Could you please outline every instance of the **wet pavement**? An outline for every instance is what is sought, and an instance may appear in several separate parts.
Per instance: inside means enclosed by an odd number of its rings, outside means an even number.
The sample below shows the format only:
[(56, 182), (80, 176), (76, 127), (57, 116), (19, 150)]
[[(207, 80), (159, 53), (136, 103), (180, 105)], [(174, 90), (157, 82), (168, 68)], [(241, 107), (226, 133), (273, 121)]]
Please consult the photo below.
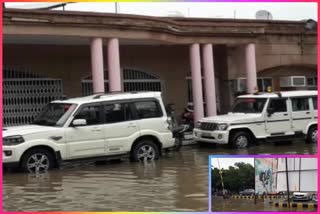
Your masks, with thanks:
[(231, 149), (227, 146), (204, 145), (199, 147), (198, 145), (183, 146), (180, 152), (172, 152), (157, 161), (147, 164), (125, 161), (100, 165), (91, 164), (70, 164), (62, 169), (54, 170), (38, 176), (31, 174), (4, 172), (3, 179), (3, 210), (8, 211), (164, 211), (208, 211), (208, 155), (213, 154), (316, 154), (318, 145), (306, 144), (302, 140), (291, 143), (271, 144), (263, 144), (240, 150)]
[(316, 211), (316, 208), (309, 209), (303, 208), (281, 208), (273, 206), (272, 207), (272, 202), (275, 202), (275, 200), (265, 199), (257, 199), (256, 204), (255, 203), (254, 199), (224, 199), (220, 197), (213, 196), (212, 201), (212, 211), (219, 212), (225, 212), (230, 211), (228, 212), (237, 211), (252, 211), (250, 212), (257, 211), (286, 211), (284, 212), (291, 211)]

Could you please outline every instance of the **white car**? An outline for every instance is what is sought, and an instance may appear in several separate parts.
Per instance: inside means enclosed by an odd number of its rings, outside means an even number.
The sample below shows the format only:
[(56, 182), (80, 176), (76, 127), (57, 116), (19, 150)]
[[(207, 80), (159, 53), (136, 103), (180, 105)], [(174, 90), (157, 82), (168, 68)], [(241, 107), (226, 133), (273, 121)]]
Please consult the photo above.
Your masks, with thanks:
[(204, 118), (198, 121), (193, 132), (194, 139), (199, 142), (205, 142), (219, 144), (230, 144), (237, 148), (246, 148), (250, 143), (254, 143), (258, 140), (274, 141), (291, 140), (302, 138), (311, 143), (317, 143), (317, 122), (318, 118), (317, 101), (317, 91), (292, 91), (290, 92), (268, 93), (259, 93), (239, 96), (236, 101), (231, 112), (225, 115)]
[(52, 102), (45, 107), (42, 112), (31, 125), (3, 128), (3, 163), (4, 167), (18, 167), (25, 171), (34, 172), (52, 169), (63, 161), (77, 160), (82, 159), (115, 158), (127, 156), (136, 161), (142, 161), (158, 159), (163, 149), (174, 147), (174, 142), (169, 121), (162, 101), (160, 92), (133, 92), (130, 93), (101, 94)]
[(293, 201), (308, 201), (312, 200), (313, 197), (312, 196), (313, 194), (305, 192), (294, 192), (292, 196)]

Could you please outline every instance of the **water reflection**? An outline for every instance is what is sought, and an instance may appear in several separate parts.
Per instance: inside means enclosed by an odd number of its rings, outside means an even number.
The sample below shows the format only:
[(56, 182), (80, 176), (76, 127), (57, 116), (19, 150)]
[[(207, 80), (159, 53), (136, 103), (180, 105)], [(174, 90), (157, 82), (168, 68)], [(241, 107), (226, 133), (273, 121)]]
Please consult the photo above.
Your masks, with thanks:
[(258, 145), (253, 145), (246, 149), (232, 149), (227, 145), (202, 144), (201, 149), (211, 150), (209, 151), (213, 154), (237, 154), (241, 155), (258, 154), (317, 154), (317, 144), (306, 144), (304, 141), (300, 140), (299, 141), (281, 142), (271, 143), (263, 142), (259, 142)]
[(208, 161), (207, 157), (209, 153), (200, 151), (195, 147), (186, 147), (179, 153), (174, 153), (168, 154), (161, 160), (145, 164), (141, 163), (122, 162), (104, 165), (82, 164), (68, 166), (60, 170), (55, 170), (39, 176), (20, 173), (5, 173), (3, 176), (3, 206), (5, 211), (101, 211), (208, 211), (208, 199), (207, 194), (208, 190)]

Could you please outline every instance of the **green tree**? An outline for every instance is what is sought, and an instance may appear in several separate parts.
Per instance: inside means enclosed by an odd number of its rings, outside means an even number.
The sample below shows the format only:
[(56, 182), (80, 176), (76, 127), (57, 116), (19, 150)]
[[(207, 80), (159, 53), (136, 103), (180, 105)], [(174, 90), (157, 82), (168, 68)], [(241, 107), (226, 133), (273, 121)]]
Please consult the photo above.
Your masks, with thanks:
[[(234, 166), (229, 166), (229, 168), (227, 169), (221, 169), (222, 173), (224, 185), (224, 188), (229, 190), (234, 193), (238, 193), (240, 191), (244, 189), (254, 189), (255, 185), (254, 168), (251, 164), (240, 162), (234, 164)], [(213, 191), (214, 190), (221, 190), (222, 188), (221, 178), (219, 173), (219, 169), (218, 168), (214, 168), (213, 170), (212, 168), (212, 177), (211, 182)]]

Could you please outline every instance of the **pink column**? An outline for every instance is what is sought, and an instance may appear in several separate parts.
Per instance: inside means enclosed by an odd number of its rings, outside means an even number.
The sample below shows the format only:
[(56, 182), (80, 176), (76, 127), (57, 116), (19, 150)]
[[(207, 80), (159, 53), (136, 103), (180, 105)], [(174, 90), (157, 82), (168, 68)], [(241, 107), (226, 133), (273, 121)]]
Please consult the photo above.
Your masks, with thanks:
[(246, 68), (246, 76), (247, 82), (246, 80), (247, 86), (247, 93), (254, 93), (257, 86), (257, 75), (256, 66), (255, 45), (251, 43), (252, 44), (248, 44), (245, 48), (245, 52)]
[(104, 83), (104, 78), (103, 59), (103, 48), (102, 39), (100, 38), (93, 38), (91, 41), (91, 59), (92, 73), (93, 89), (93, 93), (103, 93), (105, 92)]
[(119, 43), (118, 39), (114, 38), (108, 40), (108, 66), (109, 86), (109, 91), (112, 92), (118, 91), (122, 91), (121, 82), (120, 64), (119, 51)]
[(200, 47), (199, 44), (192, 44), (190, 47), (190, 60), (191, 66), (192, 86), (193, 95), (194, 115), (194, 121), (196, 122), (200, 119), (204, 117), (203, 102), (202, 86), (201, 73), (200, 51)]
[(213, 55), (212, 44), (206, 44), (202, 46), (202, 49), (204, 76), (205, 96), (206, 98), (206, 110), (207, 116), (214, 116), (217, 114), (216, 105), (215, 81), (214, 70), (214, 62)]

